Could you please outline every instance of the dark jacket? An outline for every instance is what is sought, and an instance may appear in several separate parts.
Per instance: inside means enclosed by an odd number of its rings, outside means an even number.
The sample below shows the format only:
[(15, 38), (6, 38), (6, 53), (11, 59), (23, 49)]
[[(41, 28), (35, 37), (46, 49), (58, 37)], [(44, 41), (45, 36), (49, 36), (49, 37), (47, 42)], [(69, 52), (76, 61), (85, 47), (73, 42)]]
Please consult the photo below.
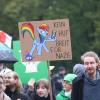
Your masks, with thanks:
[[(31, 100), (50, 100), (50, 96), (49, 94), (47, 98), (43, 97), (39, 97), (36, 93), (32, 93), (34, 94), (31, 94)], [(55, 97), (53, 97), (53, 100), (55, 100)]]
[(71, 100), (83, 100), (83, 91), (84, 79), (84, 75), (81, 75), (83, 76), (78, 77), (73, 81), (72, 88)]
[(56, 75), (52, 76), (52, 81), (55, 88), (55, 92), (54, 90), (56, 96), (63, 88), (62, 82), (64, 77), (64, 76), (58, 74), (54, 74)]
[(9, 90), (11, 89), (6, 89), (5, 92), (12, 100), (22, 99), (20, 100), (29, 100), (28, 96), (22, 93), (21, 93), (18, 91), (17, 90), (13, 92), (11, 91)]
[(43, 97), (40, 97), (34, 93), (32, 94), (31, 95), (31, 100), (50, 100), (50, 94), (47, 98)]
[(87, 73), (86, 73), (81, 76), (76, 78), (73, 82), (72, 87), (72, 91), (71, 100), (83, 100), (84, 97), (84, 100), (100, 100), (100, 71), (97, 70), (96, 73), (96, 80), (92, 80), (88, 75)]

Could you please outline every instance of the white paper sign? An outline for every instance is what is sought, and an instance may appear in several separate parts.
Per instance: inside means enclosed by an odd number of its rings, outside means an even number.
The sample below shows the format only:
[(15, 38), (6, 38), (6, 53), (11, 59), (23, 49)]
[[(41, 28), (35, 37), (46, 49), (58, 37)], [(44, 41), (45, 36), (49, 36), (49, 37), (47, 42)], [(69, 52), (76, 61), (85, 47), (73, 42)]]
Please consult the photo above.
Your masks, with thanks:
[(38, 64), (41, 62), (22, 62), (26, 67), (25, 73), (26, 72), (27, 73), (38, 72)]

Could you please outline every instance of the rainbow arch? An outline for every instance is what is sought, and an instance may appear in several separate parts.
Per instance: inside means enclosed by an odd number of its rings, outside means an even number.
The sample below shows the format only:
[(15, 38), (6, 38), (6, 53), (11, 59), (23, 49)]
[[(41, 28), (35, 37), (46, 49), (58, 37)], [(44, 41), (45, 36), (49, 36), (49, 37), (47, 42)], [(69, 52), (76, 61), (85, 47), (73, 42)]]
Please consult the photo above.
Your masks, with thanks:
[(23, 33), (23, 37), (26, 32), (28, 32), (33, 40), (35, 37), (34, 32), (34, 28), (32, 24), (30, 23), (23, 23), (21, 27), (21, 33)]

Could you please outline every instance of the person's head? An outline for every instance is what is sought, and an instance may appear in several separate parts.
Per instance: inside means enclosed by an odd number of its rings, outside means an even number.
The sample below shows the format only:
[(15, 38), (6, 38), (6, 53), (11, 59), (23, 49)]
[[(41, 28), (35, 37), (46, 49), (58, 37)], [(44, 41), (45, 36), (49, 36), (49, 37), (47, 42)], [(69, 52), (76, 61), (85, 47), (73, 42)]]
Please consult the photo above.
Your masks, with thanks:
[(6, 87), (9, 87), (10, 89), (15, 88), (15, 89), (20, 91), (22, 89), (22, 85), (18, 75), (16, 72), (12, 71), (10, 72), (8, 72), (5, 76), (5, 83)]
[(50, 92), (50, 88), (49, 81), (45, 79), (41, 79), (37, 81), (36, 84), (36, 92), (39, 97), (47, 97), (48, 96)]
[(71, 91), (72, 87), (72, 82), (75, 78), (76, 77), (78, 76), (74, 74), (70, 74), (70, 73), (64, 76), (63, 84), (63, 87), (64, 91), (68, 92)]
[(86, 71), (88, 74), (88, 75), (93, 76), (96, 74), (96, 70), (98, 69), (100, 62), (100, 60), (98, 56), (95, 52), (91, 51), (84, 53), (81, 57), (82, 62), (83, 61)]
[(75, 64), (73, 68), (73, 73), (77, 75), (77, 76), (81, 76), (85, 71), (85, 68), (83, 64)]
[(66, 69), (62, 66), (60, 66), (58, 70), (59, 75), (63, 75), (62, 76), (66, 74)]
[(0, 93), (5, 90), (4, 81), (3, 83), (3, 78), (4, 77), (0, 76)]

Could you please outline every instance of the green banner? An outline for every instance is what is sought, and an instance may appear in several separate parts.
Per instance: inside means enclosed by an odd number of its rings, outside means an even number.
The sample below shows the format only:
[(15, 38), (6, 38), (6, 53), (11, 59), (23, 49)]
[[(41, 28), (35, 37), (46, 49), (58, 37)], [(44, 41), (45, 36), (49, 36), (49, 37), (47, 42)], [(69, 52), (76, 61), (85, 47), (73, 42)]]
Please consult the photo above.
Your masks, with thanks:
[(13, 51), (15, 56), (19, 61), (18, 62), (14, 64), (14, 69), (18, 74), (23, 84), (24, 83), (25, 84), (26, 83), (32, 78), (36, 79), (37, 80), (43, 78), (49, 79), (48, 78), (48, 73), (47, 62), (46, 61), (38, 62), (22, 62), (21, 59), (21, 52), (20, 45), (20, 41), (14, 41), (13, 44)]

